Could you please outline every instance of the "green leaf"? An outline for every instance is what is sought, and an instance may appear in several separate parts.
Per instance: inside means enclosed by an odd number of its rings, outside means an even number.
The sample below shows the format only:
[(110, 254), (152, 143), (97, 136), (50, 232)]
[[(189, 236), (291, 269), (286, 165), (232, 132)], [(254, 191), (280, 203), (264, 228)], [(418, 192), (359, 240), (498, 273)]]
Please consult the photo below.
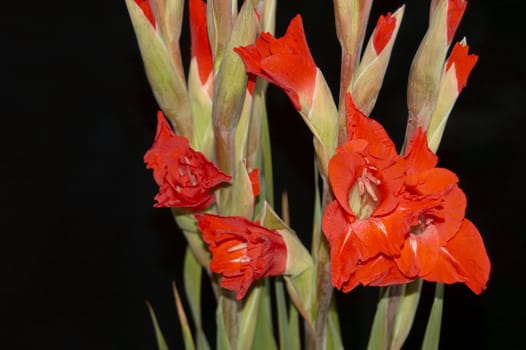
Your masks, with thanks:
[(268, 203), (272, 206), (274, 205), (273, 178), (272, 156), (270, 138), (269, 127), (268, 122), (267, 113), (265, 113), (262, 118), (263, 127), (262, 130), (263, 159), (263, 165), (265, 184), (265, 198)]
[(299, 314), (294, 304), (290, 303), (289, 308), (289, 322), (288, 326), (289, 330), (289, 348), (286, 349), (297, 350), (301, 349), (300, 327), (299, 318)]
[(373, 322), (370, 333), (369, 340), (367, 348), (369, 350), (383, 350), (387, 348), (388, 341), (386, 332), (387, 328), (388, 299), (390, 287), (381, 287), (380, 290), (380, 298), (377, 304), (376, 312), (374, 317)]
[(425, 333), (424, 338), (422, 345), (422, 350), (437, 350), (439, 347), (440, 334), (442, 314), (444, 295), (444, 285), (441, 283), (436, 283), (435, 290), (435, 294), (434, 299)]
[(216, 346), (217, 350), (230, 350), (232, 349), (229, 342), (227, 331), (227, 327), (225, 324), (225, 317), (229, 317), (230, 312), (229, 314), (228, 309), (224, 307), (224, 303), (226, 298), (220, 294), (216, 311), (216, 321), (217, 329)]
[(418, 279), (406, 285), (405, 284), (404, 293), (400, 297), (398, 307), (394, 321), (392, 338), (390, 349), (400, 349), (404, 343), (411, 329), (417, 309), (421, 294), (422, 280)]
[(421, 292), (422, 280), (418, 279), (410, 283), (380, 288), (380, 298), (371, 330), (368, 347), (368, 350), (393, 349), (400, 349), (405, 341), (410, 330), (415, 316)]
[(287, 307), (285, 297), (283, 281), (282, 277), (277, 276), (275, 280), (275, 293), (276, 299), (277, 319), (278, 323), (279, 345), (279, 349), (290, 349), (290, 342), (288, 326)]
[(312, 240), (311, 249), (311, 254), (315, 265), (317, 264), (319, 248), (321, 240), (321, 220), (322, 216), (321, 203), (321, 199), (319, 185), (319, 171), (316, 160), (314, 162), (314, 178), (315, 182), (314, 187), (314, 201), (313, 224)]
[(277, 350), (277, 346), (274, 338), (273, 329), (272, 313), (270, 293), (270, 279), (265, 277), (262, 281), (262, 287), (264, 290), (262, 291), (259, 306), (259, 310), (257, 316), (257, 322), (252, 349), (253, 350)]
[(148, 309), (154, 327), (155, 335), (156, 337), (158, 350), (168, 350), (168, 347), (158, 323), (156, 316), (153, 309), (151, 305), (148, 301), (146, 301), (146, 305)]
[(242, 308), (239, 317), (238, 348), (239, 349), (251, 349), (254, 340), (254, 336), (258, 318), (259, 306), (261, 298), (261, 295), (264, 290), (263, 285), (255, 285), (245, 298), (243, 300)]
[(176, 307), (180, 323), (182, 331), (184, 344), (186, 350), (195, 350), (195, 346), (188, 320), (185, 313), (184, 308), (174, 281), (172, 284), (172, 287), (175, 300)]
[(189, 247), (187, 247), (184, 262), (183, 269), (184, 287), (187, 299), (194, 322), (196, 333), (197, 350), (208, 350), (210, 347), (202, 328), (201, 309), (201, 290), (202, 266), (200, 265)]
[(336, 301), (334, 297), (331, 300), (331, 304), (329, 310), (328, 320), (327, 339), (326, 350), (342, 350), (344, 349), (341, 336), (341, 330), (339, 321), (338, 312)]

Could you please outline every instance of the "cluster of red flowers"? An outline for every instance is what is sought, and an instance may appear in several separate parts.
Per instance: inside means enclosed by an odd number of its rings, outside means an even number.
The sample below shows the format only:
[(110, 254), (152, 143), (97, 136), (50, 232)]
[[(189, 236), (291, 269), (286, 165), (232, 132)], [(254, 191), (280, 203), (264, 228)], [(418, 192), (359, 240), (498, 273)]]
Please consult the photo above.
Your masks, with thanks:
[[(351, 95), (346, 94), (347, 140), (337, 148), (328, 165), (328, 176), (334, 198), (323, 214), (322, 229), (330, 245), (332, 284), (347, 293), (359, 284), (377, 286), (406, 283), (418, 278), (445, 283), (463, 282), (477, 294), (486, 287), (490, 266), (483, 242), (476, 227), (465, 218), (466, 198), (459, 186), (457, 176), (449, 170), (437, 167), (437, 156), (428, 148), (425, 132), (419, 127), (402, 154), (398, 154), (392, 141), (379, 123), (363, 114), (354, 106)], [(214, 204), (214, 189), (231, 179), (202, 154), (190, 148), (188, 140), (176, 134), (159, 111), (157, 133), (154, 144), (144, 158), (160, 188), (155, 207), (179, 207), (183, 213), (194, 213), (200, 231), (212, 254), (210, 270), (223, 275), (221, 286), (237, 293), (237, 298), (242, 298), (252, 283), (262, 277), (283, 274), (287, 269), (287, 247), (280, 233), (240, 217), (198, 213)], [(301, 17), (297, 16), (291, 23), (284, 37), (277, 39), (268, 33), (262, 33), (255, 44), (235, 49), (245, 63), (247, 72), (266, 79), (283, 89), (299, 111), (303, 104), (312, 105), (317, 69), (306, 43)], [(192, 40), (193, 53), (204, 63), (199, 71), (204, 84), (212, 68), (209, 47), (203, 40), (207, 33), (201, 29)], [(390, 14), (380, 19), (373, 43), (377, 53), (383, 50), (394, 29), (394, 18)], [(204, 6), (198, 0), (190, 2), (193, 33), (197, 27), (195, 21), (205, 22)], [(257, 168), (250, 176), (255, 197), (259, 192)], [(464, 84), (468, 73), (460, 69), (459, 85)], [(454, 60), (462, 62), (467, 50), (456, 53)], [(155, 25), (150, 9), (146, 7), (148, 19)]]

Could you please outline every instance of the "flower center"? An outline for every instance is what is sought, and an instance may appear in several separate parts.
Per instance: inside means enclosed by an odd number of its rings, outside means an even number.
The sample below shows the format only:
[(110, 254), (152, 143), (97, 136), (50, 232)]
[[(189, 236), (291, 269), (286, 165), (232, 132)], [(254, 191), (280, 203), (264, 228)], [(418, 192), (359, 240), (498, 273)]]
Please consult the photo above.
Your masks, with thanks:
[(359, 219), (364, 219), (369, 218), (377, 206), (379, 199), (377, 186), (380, 186), (381, 180), (374, 176), (372, 172), (377, 170), (373, 165), (368, 165), (363, 168), (361, 175), (357, 177), (355, 182), (349, 194), (349, 205), (358, 218)]
[(185, 186), (196, 186), (198, 182), (196, 175), (192, 169), (191, 165), (192, 165), (190, 160), (186, 155), (180, 163), (179, 162), (178, 173), (180, 178), (180, 182)]
[(232, 262), (238, 262), (242, 264), (248, 263), (251, 261), (250, 257), (246, 254), (247, 252), (248, 244), (243, 242), (240, 243), (235, 245), (227, 249), (228, 253), (235, 253), (233, 252), (243, 251), (241, 256), (236, 257), (238, 258), (231, 259)]
[(414, 225), (411, 226), (410, 231), (411, 234), (420, 234), (424, 233), (429, 226), (434, 222), (433, 218), (429, 217), (428, 218), (425, 214), (421, 214), (418, 219), (418, 222)]

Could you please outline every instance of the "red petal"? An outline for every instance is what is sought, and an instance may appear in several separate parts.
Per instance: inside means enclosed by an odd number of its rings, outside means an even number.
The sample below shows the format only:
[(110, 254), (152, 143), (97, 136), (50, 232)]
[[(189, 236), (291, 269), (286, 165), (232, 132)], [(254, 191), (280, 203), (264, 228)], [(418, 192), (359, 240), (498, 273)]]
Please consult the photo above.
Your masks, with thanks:
[(277, 39), (268, 33), (262, 33), (255, 44), (243, 47), (239, 47), (234, 49), (244, 61), (247, 72), (255, 74), (267, 80), (281, 88), (286, 92), (297, 110), (301, 109), (300, 102), (300, 97), (309, 103), (311, 103), (317, 71), (317, 69), (307, 44), (304, 32), (301, 16), (297, 15), (290, 23), (286, 33), (282, 38)]
[(429, 149), (427, 142), (427, 138), (424, 132), (420, 126), (418, 128), (411, 139), (409, 143), (404, 156), (407, 162), (408, 168), (408, 173), (417, 172), (430, 169), (436, 166), (438, 161), (438, 157)]
[(258, 168), (254, 168), (249, 174), (249, 176), (252, 188), (253, 196), (256, 197), (259, 195), (260, 191), (259, 172)]
[(191, 56), (196, 58), (198, 66), (199, 76), (202, 84), (205, 84), (213, 68), (212, 54), (208, 36), (207, 21), (207, 8), (206, 3), (202, 0), (189, 0), (189, 15), (191, 38)]
[(460, 22), (466, 8), (467, 4), (466, 0), (448, 0), (447, 19), (447, 42), (449, 46)]
[(437, 220), (434, 224), (438, 229), (440, 237), (440, 245), (444, 246), (451, 237), (453, 237), (457, 232), (464, 219), (466, 204), (466, 197), (462, 190), (458, 186), (454, 186), (444, 197), (444, 202), (437, 214), (441, 220)]
[(440, 259), (435, 270), (430, 274), (422, 278), (433, 281), (446, 283), (463, 282), (476, 294), (480, 294), (486, 287), (491, 267), (483, 241), (477, 229), (469, 220), (465, 219), (458, 232), (447, 244), (441, 251)]
[(412, 280), (401, 274), (392, 260), (383, 255), (379, 255), (375, 257), (359, 264), (355, 273), (348, 278), (342, 289), (344, 292), (348, 292), (357, 286), (358, 284), (374, 286), (383, 286), (406, 283), (412, 281)]
[(336, 154), (330, 159), (328, 169), (330, 182), (335, 196), (344, 209), (350, 214), (354, 215), (349, 205), (349, 193), (356, 180), (356, 175), (355, 170), (362, 168), (365, 164), (364, 158), (359, 156), (359, 153), (363, 151), (367, 145), (366, 140), (357, 140), (355, 141), (349, 141), (344, 144), (338, 149)]
[(403, 215), (399, 211), (381, 218), (374, 217), (364, 220), (358, 220), (352, 224), (353, 231), (356, 236), (364, 246), (361, 256), (362, 259), (368, 259), (380, 253), (391, 256), (400, 254), (400, 251), (404, 243), (404, 236), (409, 230), (409, 223)]
[(454, 46), (450, 55), (447, 61), (446, 68), (446, 72), (450, 69), (452, 65), (454, 65), (457, 82), (457, 90), (459, 93), (466, 86), (467, 80), (472, 70), (478, 59), (478, 56), (474, 54), (468, 54), (469, 47), (461, 42), (457, 42)]
[(149, 0), (135, 0), (136, 4), (141, 8), (144, 14), (150, 22), (155, 29), (156, 25), (152, 10), (150, 4)]
[(366, 139), (370, 144), (370, 152), (376, 156), (388, 159), (393, 158), (396, 154), (396, 150), (394, 144), (381, 124), (363, 114), (354, 104), (350, 92), (345, 95), (348, 140), (349, 139)]
[(391, 38), (393, 32), (396, 27), (396, 17), (392, 16), (389, 11), (386, 16), (381, 15), (378, 20), (373, 36), (373, 45), (375, 49), (377, 56), (382, 52), (384, 48)]

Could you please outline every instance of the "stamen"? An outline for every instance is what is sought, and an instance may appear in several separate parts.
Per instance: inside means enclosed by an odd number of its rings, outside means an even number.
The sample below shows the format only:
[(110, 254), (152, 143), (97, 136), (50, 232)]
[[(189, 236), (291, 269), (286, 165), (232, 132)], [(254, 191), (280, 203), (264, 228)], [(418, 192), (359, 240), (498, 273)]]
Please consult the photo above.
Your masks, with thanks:
[(243, 256), (238, 258), (230, 260), (231, 262), (235, 263), (240, 262), (238, 263), (245, 264), (251, 262), (251, 258), (247, 256)]
[(365, 194), (365, 187), (363, 182), (361, 178), (359, 178), (358, 181), (358, 185), (359, 195), (362, 196)]
[(187, 172), (189, 179), (190, 177), (190, 182), (192, 186), (196, 185), (197, 183), (197, 179), (193, 173), (192, 172), (189, 166), (187, 166)]
[(249, 246), (248, 245), (247, 243), (240, 243), (236, 245), (229, 248), (227, 251), (230, 253), (244, 249), (245, 249)]
[(368, 182), (365, 183), (365, 188), (367, 192), (373, 200), (374, 201), (376, 202), (378, 199), (378, 198), (375, 193), (375, 191), (371, 184)]
[(367, 172), (365, 175), (367, 179), (374, 183), (376, 185), (378, 185), (382, 182), (380, 180), (370, 173)]

